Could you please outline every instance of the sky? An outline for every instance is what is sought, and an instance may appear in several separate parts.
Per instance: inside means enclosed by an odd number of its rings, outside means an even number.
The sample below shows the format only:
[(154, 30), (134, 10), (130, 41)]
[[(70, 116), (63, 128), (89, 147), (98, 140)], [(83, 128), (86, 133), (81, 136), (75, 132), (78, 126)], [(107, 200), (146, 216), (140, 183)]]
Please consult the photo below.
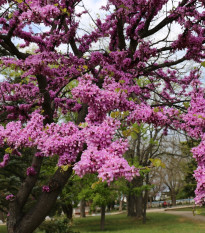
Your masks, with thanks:
[[(107, 1), (108, 0), (84, 0), (82, 1), (83, 3), (87, 10), (88, 9), (90, 14), (91, 14), (94, 19), (100, 16), (100, 18), (105, 18), (105, 11), (100, 10), (101, 6), (106, 5)], [(90, 31), (90, 30), (94, 25), (94, 24), (89, 16), (90, 15), (85, 14), (87, 15), (83, 15), (83, 17), (81, 21), (80, 27), (84, 28), (86, 30)], [(172, 25), (172, 31), (175, 32), (170, 35), (170, 39), (176, 39), (178, 35), (178, 34), (181, 30), (181, 28), (179, 25), (176, 24)], [(162, 29), (156, 34), (155, 35), (155, 40), (160, 40), (158, 39), (163, 38), (166, 33), (167, 29)], [(61, 45), (59, 49), (59, 50), (64, 51), (67, 49), (65, 45)], [(45, 31), (48, 29), (42, 25), (40, 26), (41, 30)], [(159, 18), (158, 22), (164, 18), (164, 14), (162, 13), (160, 18)], [(172, 8), (171, 0), (167, 7), (170, 9)], [(80, 8), (80, 5), (77, 10), (78, 11), (82, 11), (82, 3)], [(20, 41), (16, 39), (15, 40), (15, 44), (20, 43)], [(205, 77), (205, 69), (203, 69), (203, 74)], [(33, 30), (37, 32), (37, 27)], [(176, 5), (178, 1), (174, 1), (175, 3)], [(97, 45), (99, 44), (95, 44), (95, 47), (99, 46)], [(178, 56), (182, 56), (182, 54), (178, 54)], [(83, 33), (81, 32), (79, 31), (79, 33)], [(26, 50), (25, 48), (24, 51)]]

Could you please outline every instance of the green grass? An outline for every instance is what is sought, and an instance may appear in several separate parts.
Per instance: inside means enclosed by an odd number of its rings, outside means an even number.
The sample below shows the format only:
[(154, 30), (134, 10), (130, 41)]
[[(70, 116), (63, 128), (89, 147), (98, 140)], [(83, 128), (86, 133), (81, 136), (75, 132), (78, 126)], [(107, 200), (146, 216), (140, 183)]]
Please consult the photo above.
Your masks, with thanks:
[[(130, 218), (126, 217), (126, 214), (107, 216), (106, 217), (105, 233), (205, 233), (205, 223), (199, 223), (177, 216), (171, 215), (164, 213), (149, 213), (148, 216), (147, 224), (141, 224), (143, 223), (135, 218)], [(74, 219), (74, 225), (73, 230), (78, 231), (82, 233), (103, 233), (99, 230), (100, 226), (100, 217), (96, 216), (97, 217), (87, 217), (83, 219), (78, 218)], [(6, 226), (0, 226), (0, 233), (7, 233)]]
[[(6, 225), (0, 225), (0, 233), (7, 233), (7, 230)], [(35, 233), (44, 233), (41, 231), (35, 231)], [(52, 233), (52, 232), (51, 231), (51, 233)]]
[[(109, 233), (194, 233), (205, 233), (205, 223), (197, 223), (181, 217), (167, 214), (163, 213), (149, 213), (148, 216), (147, 224), (142, 224), (142, 222), (134, 218), (128, 218), (125, 214), (121, 215), (106, 216), (106, 223), (104, 232)], [(77, 231), (77, 230), (83, 233), (103, 233), (99, 230), (100, 224), (100, 217), (88, 217), (84, 219), (74, 219), (74, 225), (73, 229)]]
[(0, 233), (7, 233), (6, 226), (5, 225), (1, 225), (0, 228)]
[[(205, 216), (205, 207), (197, 207), (199, 206), (195, 207), (195, 211), (194, 212), (195, 214)], [(186, 208), (171, 209), (167, 211), (189, 211), (193, 213), (193, 208), (191, 207), (184, 207)]]

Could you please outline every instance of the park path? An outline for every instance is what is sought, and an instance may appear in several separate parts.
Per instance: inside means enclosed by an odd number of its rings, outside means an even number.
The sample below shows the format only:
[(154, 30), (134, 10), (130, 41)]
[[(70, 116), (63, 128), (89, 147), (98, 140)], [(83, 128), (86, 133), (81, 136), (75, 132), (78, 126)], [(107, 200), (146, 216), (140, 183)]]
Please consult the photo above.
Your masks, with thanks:
[(163, 207), (159, 208), (148, 208), (147, 211), (148, 213), (153, 212), (164, 212), (169, 211), (167, 212), (171, 211), (175, 211), (173, 210), (178, 209), (190, 207), (194, 207), (194, 205), (179, 205), (181, 206), (177, 206), (170, 208), (161, 208)]
[(205, 216), (199, 215), (193, 215), (193, 212), (191, 211), (177, 211), (171, 210), (169, 211), (165, 211), (165, 213), (170, 214), (171, 214), (183, 217), (188, 218), (194, 221), (205, 222)]
[(173, 208), (169, 209), (169, 208), (164, 209), (164, 208), (148, 209), (147, 210), (148, 213), (153, 212), (157, 213), (161, 212), (162, 214), (162, 212), (167, 214), (171, 214), (179, 216), (190, 219), (191, 220), (201, 222), (205, 222), (205, 216), (199, 215), (193, 215), (193, 212), (191, 211), (177, 211), (176, 209), (184, 208), (189, 207), (193, 207), (193, 205), (188, 205), (186, 206), (177, 206)]

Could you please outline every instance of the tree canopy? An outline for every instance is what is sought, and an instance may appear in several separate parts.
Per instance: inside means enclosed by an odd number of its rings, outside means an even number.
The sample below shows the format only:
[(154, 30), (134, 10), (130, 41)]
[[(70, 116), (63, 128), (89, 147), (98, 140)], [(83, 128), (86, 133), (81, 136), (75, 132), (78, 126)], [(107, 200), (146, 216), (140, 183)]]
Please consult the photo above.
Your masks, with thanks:
[[(28, 233), (33, 231), (44, 219), (64, 186), (74, 170), (77, 175), (82, 176), (87, 173), (97, 173), (99, 178), (110, 182), (122, 176), (129, 180), (139, 175), (138, 167), (130, 166), (123, 156), (129, 147), (127, 138), (134, 137), (133, 131), (140, 122), (151, 124), (164, 129), (164, 134), (168, 133), (169, 128), (174, 129), (185, 130), (193, 137), (203, 139), (200, 145), (192, 150), (199, 164), (195, 176), (198, 181), (196, 203), (203, 203), (205, 197), (204, 186), (204, 131), (205, 107), (204, 90), (200, 81), (200, 74), (199, 69), (194, 69), (189, 72), (182, 72), (184, 67), (189, 60), (200, 64), (205, 57), (204, 49), (205, 39), (205, 5), (204, 0), (182, 0), (178, 1), (158, 0), (108, 0), (106, 5), (100, 9), (105, 15), (101, 17), (92, 16), (81, 0), (20, 0), (8, 1), (2, 0), (0, 7), (0, 41), (2, 82), (0, 84), (0, 113), (2, 125), (0, 129), (0, 146), (6, 151), (0, 166), (4, 167), (16, 156), (21, 156), (24, 148), (30, 148), (34, 151), (31, 165), (27, 169), (27, 176), (15, 196), (11, 196), (8, 224), (8, 232), (15, 232)], [(30, 210), (24, 211), (24, 207), (40, 173), (44, 157), (50, 157), (58, 155), (57, 169), (49, 182), (42, 187), (42, 193)], [(89, 28), (83, 20), (86, 14), (93, 20), (93, 27)], [(122, 137), (117, 137), (117, 132), (126, 131), (128, 126), (130, 131), (124, 133)], [(176, 24), (180, 30), (172, 32)]]

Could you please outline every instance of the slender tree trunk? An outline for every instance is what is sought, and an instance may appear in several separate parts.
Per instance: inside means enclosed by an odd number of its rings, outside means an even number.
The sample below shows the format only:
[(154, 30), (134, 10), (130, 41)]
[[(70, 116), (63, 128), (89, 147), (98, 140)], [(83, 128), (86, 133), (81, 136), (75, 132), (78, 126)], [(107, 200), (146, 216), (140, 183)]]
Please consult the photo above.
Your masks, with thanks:
[(85, 206), (86, 204), (85, 199), (82, 199), (80, 202), (80, 217), (84, 218), (85, 216), (86, 218), (85, 210)]
[(119, 211), (121, 212), (123, 209), (124, 195), (123, 195), (122, 199), (120, 195), (119, 197)]
[(2, 222), (5, 222), (5, 216), (4, 212), (0, 211), (0, 220), (2, 220)]
[(176, 194), (173, 190), (171, 193), (171, 196), (172, 206), (176, 206)]
[[(144, 203), (143, 208), (143, 222), (145, 225), (146, 221), (146, 214), (148, 199), (148, 191), (146, 188), (143, 200), (143, 205)], [(149, 182), (149, 176), (147, 173), (146, 178), (146, 184), (150, 183)]]
[(101, 208), (101, 222), (100, 227), (101, 225), (101, 230), (104, 230), (105, 224), (105, 205), (102, 205)]
[(150, 209), (152, 206), (152, 196), (150, 196), (149, 200), (150, 198)]
[(62, 207), (63, 211), (66, 215), (68, 219), (72, 219), (73, 212), (73, 208), (72, 204), (69, 204), (65, 205), (67, 204), (62, 204)]

